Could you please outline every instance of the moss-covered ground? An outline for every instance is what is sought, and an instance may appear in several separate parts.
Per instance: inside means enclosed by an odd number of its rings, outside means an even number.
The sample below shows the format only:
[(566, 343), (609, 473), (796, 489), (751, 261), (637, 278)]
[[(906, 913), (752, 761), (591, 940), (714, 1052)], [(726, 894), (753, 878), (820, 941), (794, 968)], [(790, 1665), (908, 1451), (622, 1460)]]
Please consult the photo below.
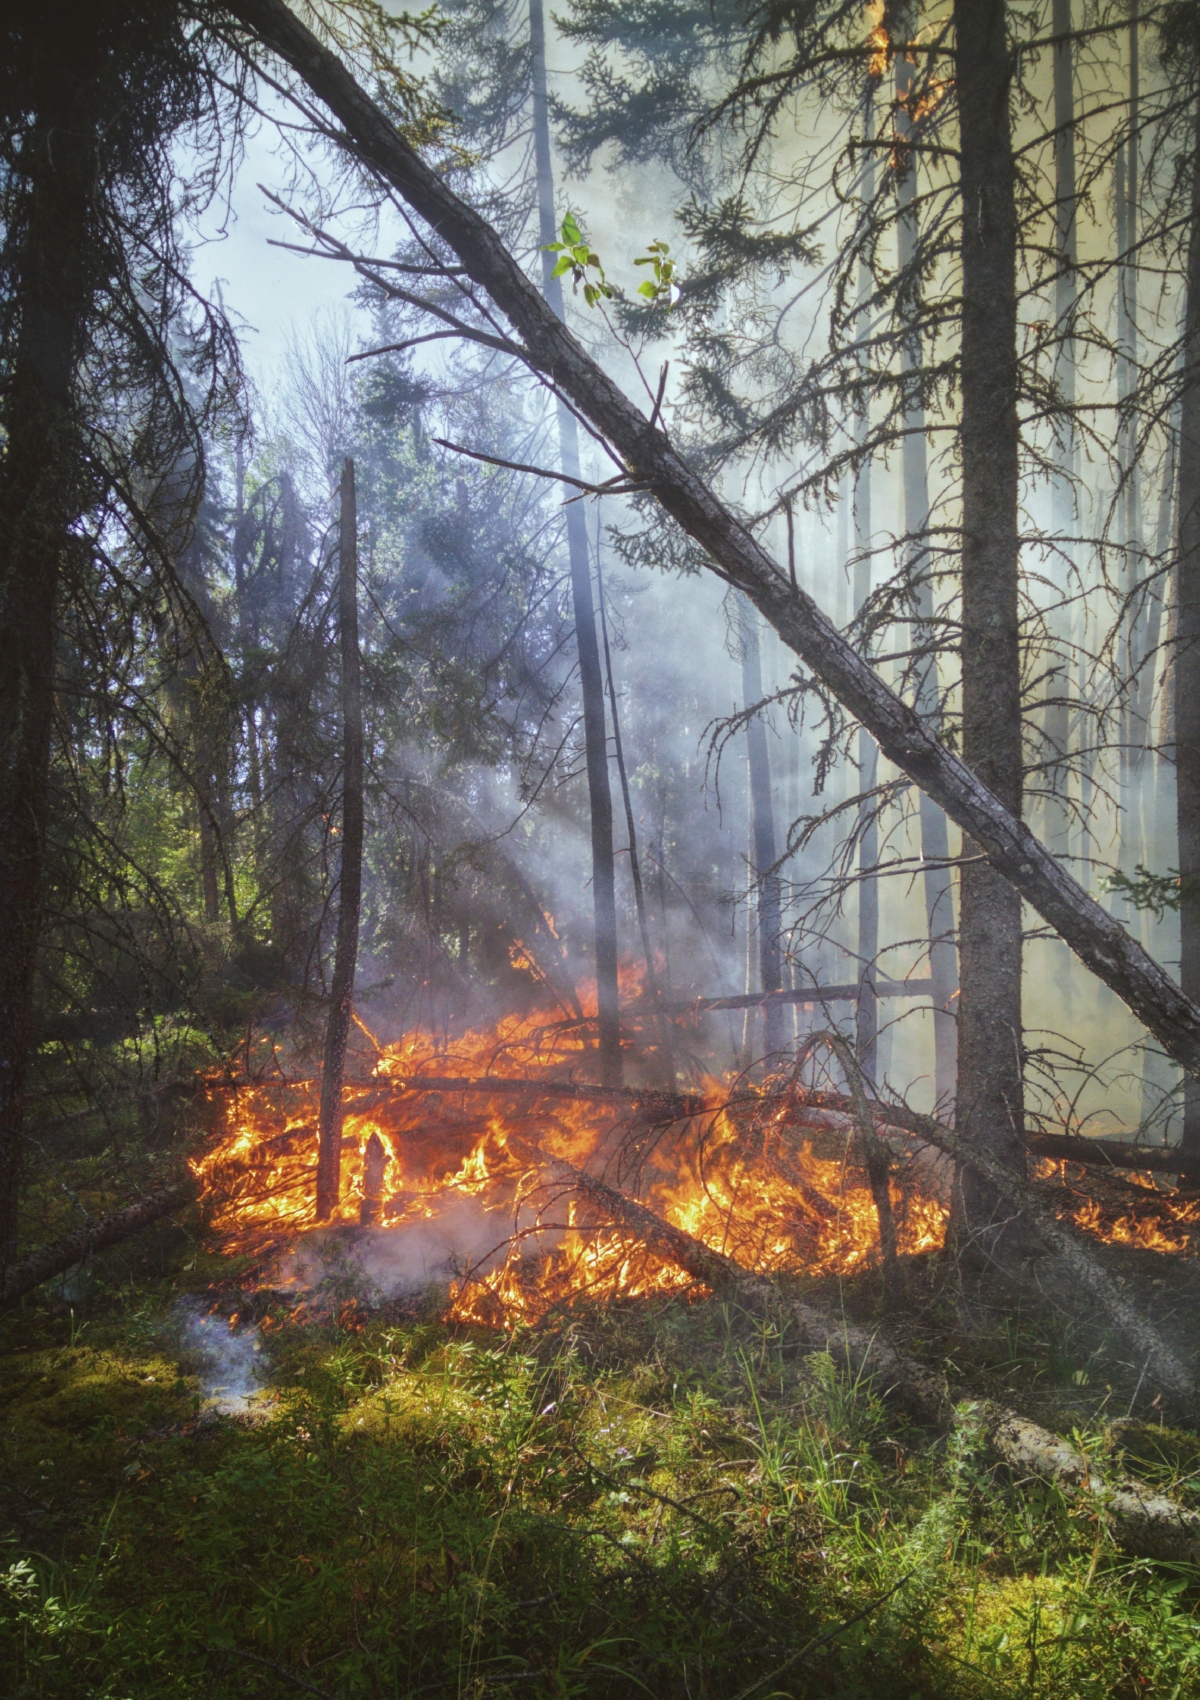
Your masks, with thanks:
[[(507, 1337), (447, 1329), (433, 1314), (278, 1327), (264, 1335), (272, 1395), (252, 1419), (206, 1409), (194, 1354), (177, 1322), (180, 1285), (205, 1286), (213, 1268), (94, 1294), (85, 1316), (46, 1296), (5, 1322), (0, 1380), (5, 1551), (0, 1559), (0, 1690), (5, 1696), (215, 1700), (275, 1696), (485, 1696), (764, 1700), (773, 1695), (878, 1696), (1182, 1697), (1200, 1694), (1199, 1576), (1121, 1555), (1098, 1522), (1040, 1484), (1015, 1481), (965, 1435), (949, 1441), (913, 1430), (898, 1410), (789, 1341), (787, 1332), (713, 1302), (648, 1302), (576, 1313)], [(1069, 1400), (1089, 1373), (1059, 1340), (1013, 1325), (994, 1335), (992, 1376)], [(1190, 1433), (1149, 1423), (1102, 1436), (1113, 1401), (1092, 1413), (1089, 1444), (1131, 1450), (1142, 1474), (1189, 1496), (1200, 1445)]]

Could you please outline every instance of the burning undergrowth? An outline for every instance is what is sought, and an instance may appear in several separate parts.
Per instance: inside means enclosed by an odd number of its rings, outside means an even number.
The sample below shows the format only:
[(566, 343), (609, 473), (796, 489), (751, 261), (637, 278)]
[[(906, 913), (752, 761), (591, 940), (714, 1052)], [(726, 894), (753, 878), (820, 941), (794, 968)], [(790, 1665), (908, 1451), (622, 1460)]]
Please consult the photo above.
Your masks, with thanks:
[[(775, 1081), (770, 1093), (710, 1080), (703, 1096), (595, 1089), (575, 1082), (586, 1055), (577, 1027), (544, 1025), (537, 1016), (511, 1019), (448, 1046), (420, 1033), (380, 1052), (372, 1078), (346, 1088), (339, 1212), (329, 1226), (315, 1224), (316, 1082), (256, 1083), (222, 1092), (220, 1137), (197, 1167), (212, 1207), (213, 1229), (228, 1251), (254, 1255), (271, 1285), (300, 1297), (345, 1289), (350, 1268), (361, 1292), (384, 1298), (441, 1285), (452, 1317), (496, 1325), (534, 1319), (577, 1296), (626, 1297), (687, 1287), (692, 1281), (571, 1184), (572, 1171), (583, 1170), (644, 1201), (664, 1220), (750, 1269), (769, 1273), (845, 1274), (869, 1266), (878, 1255), (876, 1207), (849, 1129), (801, 1127), (795, 1112), (808, 1093), (797, 1082)], [(936, 1169), (902, 1153), (892, 1191), (900, 1251), (912, 1255), (942, 1243), (947, 1207)]]
[[(580, 1184), (588, 1176), (648, 1205), (659, 1218), (749, 1270), (776, 1275), (851, 1275), (879, 1260), (879, 1215), (852, 1115), (825, 1109), (812, 1064), (758, 1085), (709, 1079), (700, 1095), (582, 1085), (588, 1058), (580, 1026), (535, 1015), (507, 1019), (450, 1043), (419, 1032), (379, 1052), (371, 1076), (345, 1088), (339, 1207), (327, 1225), (315, 1222), (316, 1081), (262, 1080), (218, 1092), (219, 1135), (196, 1167), (210, 1204), (212, 1228), (224, 1250), (253, 1258), (262, 1283), (287, 1298), (294, 1314), (342, 1311), (433, 1291), (451, 1319), (500, 1327), (535, 1320), (579, 1297), (603, 1300), (687, 1289), (695, 1280), (605, 1208), (604, 1191)], [(1200, 1204), (1126, 1186), (1108, 1200), (1074, 1191), (1063, 1165), (1042, 1165), (1055, 1208), (1091, 1235), (1113, 1242), (1187, 1254)], [(946, 1164), (897, 1127), (888, 1127), (889, 1190), (900, 1256), (933, 1251), (943, 1245), (950, 1207)]]

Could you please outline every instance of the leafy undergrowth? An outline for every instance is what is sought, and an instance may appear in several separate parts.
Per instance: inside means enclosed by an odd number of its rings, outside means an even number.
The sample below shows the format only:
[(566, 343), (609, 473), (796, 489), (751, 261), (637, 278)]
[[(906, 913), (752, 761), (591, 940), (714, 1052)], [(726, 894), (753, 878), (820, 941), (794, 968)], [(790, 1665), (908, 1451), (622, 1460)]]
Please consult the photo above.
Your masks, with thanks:
[[(1040, 1485), (1016, 1483), (966, 1439), (930, 1441), (872, 1394), (769, 1328), (716, 1303), (627, 1305), (509, 1338), (450, 1332), (434, 1321), (368, 1322), (355, 1332), (288, 1326), (266, 1337), (273, 1395), (256, 1421), (208, 1413), (167, 1297), (53, 1344), (13, 1331), (0, 1370), (6, 1552), (0, 1560), (0, 1660), (6, 1695), (221, 1700), (276, 1696), (564, 1696), (763, 1700), (770, 1696), (1200, 1696), (1196, 1575), (1123, 1557), (1095, 1521)], [(1200, 1461), (1193, 1436), (1139, 1427), (1118, 1438), (1160, 1484), (1184, 1483)]]

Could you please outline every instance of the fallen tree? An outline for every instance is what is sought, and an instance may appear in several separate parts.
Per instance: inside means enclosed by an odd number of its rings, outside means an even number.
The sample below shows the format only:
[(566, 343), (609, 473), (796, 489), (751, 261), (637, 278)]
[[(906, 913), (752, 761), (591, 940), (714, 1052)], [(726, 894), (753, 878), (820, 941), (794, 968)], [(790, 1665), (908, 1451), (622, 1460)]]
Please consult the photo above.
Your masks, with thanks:
[[(612, 450), (628, 484), (648, 490), (708, 555), (713, 572), (743, 591), (789, 646), (876, 741), (882, 751), (947, 813), (1086, 965), (1115, 992), (1186, 1070), (1200, 1078), (1200, 1011), (1158, 963), (1073, 879), (1061, 864), (883, 680), (694, 472), (653, 415), (647, 419), (562, 324), (490, 225), (450, 189), (444, 176), (425, 162), (341, 62), (281, 0), (224, 0), (226, 12), (251, 38), (241, 44), (250, 61), (264, 47), (292, 70), (338, 122), (326, 133), (401, 198), (455, 254), (470, 282), (484, 290), (513, 326), (515, 337), (470, 331), (526, 363), (589, 421)], [(480, 307), (464, 283), (464, 306)]]
[(197, 1194), (196, 1181), (190, 1177), (184, 1181), (149, 1194), (123, 1209), (99, 1218), (77, 1231), (48, 1244), (8, 1267), (0, 1297), (0, 1308), (6, 1308), (53, 1277), (62, 1274), (92, 1254), (111, 1247), (172, 1212), (193, 1202)]
[(721, 1295), (756, 1313), (785, 1314), (807, 1348), (827, 1352), (852, 1375), (878, 1379), (884, 1391), (908, 1405), (921, 1419), (940, 1428), (957, 1427), (985, 1441), (1013, 1470), (1054, 1483), (1068, 1499), (1088, 1504), (1104, 1518), (1118, 1544), (1131, 1554), (1175, 1562), (1200, 1563), (1200, 1515), (1128, 1476), (1111, 1483), (1085, 1456), (1060, 1437), (996, 1402), (959, 1397), (957, 1405), (946, 1380), (895, 1347), (878, 1331), (869, 1332), (807, 1302), (787, 1298), (773, 1282), (750, 1272), (669, 1223), (644, 1204), (525, 1141), (508, 1140), (515, 1155), (555, 1177), (662, 1258)]

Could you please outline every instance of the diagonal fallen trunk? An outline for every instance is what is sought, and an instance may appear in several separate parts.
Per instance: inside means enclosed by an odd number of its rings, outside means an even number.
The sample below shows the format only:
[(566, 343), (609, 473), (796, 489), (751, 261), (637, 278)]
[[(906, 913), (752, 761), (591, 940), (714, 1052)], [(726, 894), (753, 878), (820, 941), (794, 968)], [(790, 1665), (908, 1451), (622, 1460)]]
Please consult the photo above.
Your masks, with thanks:
[(190, 1177), (185, 1181), (149, 1194), (134, 1204), (96, 1220), (84, 1228), (37, 1250), (9, 1267), (0, 1297), (0, 1308), (6, 1308), (54, 1276), (62, 1274), (92, 1254), (111, 1247), (172, 1212), (186, 1206), (196, 1198), (196, 1181)]
[(1066, 941), (1081, 960), (1116, 993), (1183, 1067), (1200, 1078), (1200, 1011), (1154, 959), (1066, 872), (1065, 868), (891, 689), (698, 477), (661, 428), (641, 413), (561, 323), (489, 224), (450, 189), (445, 177), (425, 162), (339, 60), (288, 7), (284, 0), (225, 0), (226, 11), (250, 35), (249, 54), (264, 47), (287, 64), (342, 126), (335, 139), (381, 180), (391, 186), (456, 254), (467, 275), (507, 316), (517, 335), (512, 347), (534, 371), (545, 374), (618, 452), (632, 481), (648, 490), (709, 556), (717, 575), (737, 586), (896, 764), (961, 827), (992, 865)]
[(669, 1223), (647, 1206), (527, 1142), (510, 1139), (509, 1146), (518, 1157), (552, 1173), (656, 1253), (722, 1295), (756, 1312), (785, 1311), (810, 1349), (828, 1351), (852, 1373), (874, 1376), (926, 1422), (975, 1430), (1013, 1470), (1052, 1482), (1070, 1499), (1092, 1504), (1105, 1519), (1117, 1543), (1134, 1555), (1175, 1562), (1200, 1562), (1200, 1515), (1129, 1477), (1110, 1484), (1068, 1441), (992, 1401), (968, 1400), (954, 1406), (945, 1380), (893, 1346), (881, 1333), (863, 1330), (811, 1304), (788, 1299), (772, 1281), (752, 1273)]
[(748, 1272), (734, 1261), (667, 1222), (647, 1206), (532, 1144), (509, 1136), (508, 1146), (519, 1158), (562, 1180), (611, 1219), (634, 1234), (648, 1249), (714, 1290), (756, 1312), (785, 1310), (807, 1346), (814, 1350), (827, 1350), (853, 1373), (878, 1377), (925, 1422), (946, 1423), (951, 1411), (944, 1380), (897, 1350), (878, 1334), (866, 1331), (805, 1302), (786, 1298), (772, 1280)]

